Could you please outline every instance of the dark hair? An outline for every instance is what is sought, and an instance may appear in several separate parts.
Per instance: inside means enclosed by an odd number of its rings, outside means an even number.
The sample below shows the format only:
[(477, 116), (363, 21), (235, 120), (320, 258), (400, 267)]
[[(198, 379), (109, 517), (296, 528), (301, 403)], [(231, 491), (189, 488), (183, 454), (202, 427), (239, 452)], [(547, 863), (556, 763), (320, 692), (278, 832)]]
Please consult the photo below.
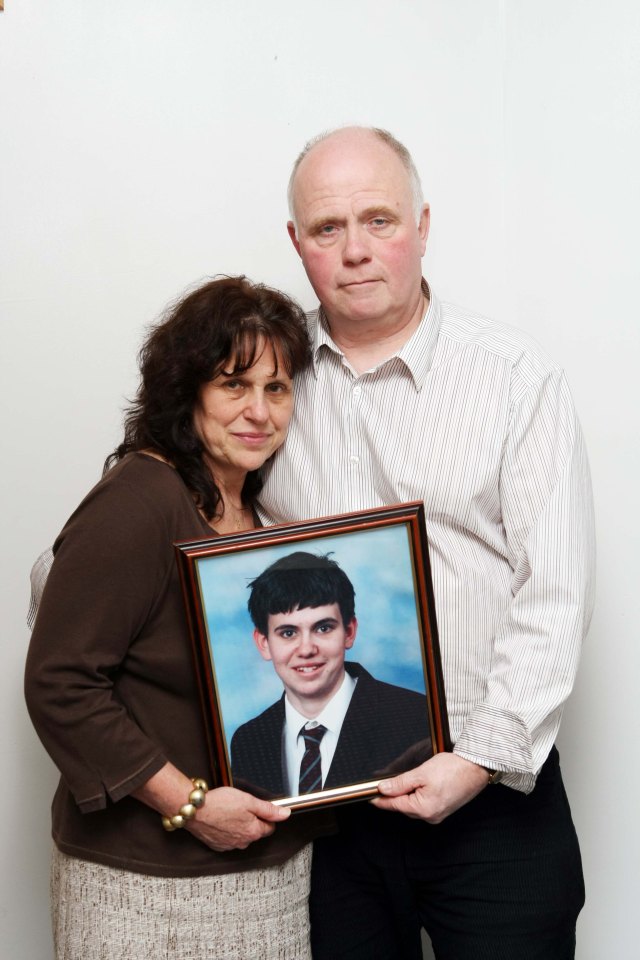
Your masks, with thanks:
[[(280, 356), (288, 375), (292, 377), (307, 366), (311, 359), (310, 345), (303, 311), (295, 302), (279, 291), (240, 276), (217, 278), (204, 284), (170, 307), (162, 320), (152, 328), (139, 353), (141, 381), (134, 401), (129, 405), (125, 419), (123, 441), (104, 463), (105, 471), (129, 452), (150, 449), (171, 462), (193, 495), (197, 505), (210, 521), (222, 504), (222, 495), (203, 458), (204, 447), (193, 426), (193, 414), (201, 387), (222, 372), (229, 374), (245, 372), (257, 360), (264, 340)], [(261, 487), (258, 472), (249, 472), (242, 491), (243, 502), (250, 503)]]
[(249, 584), (251, 592), (248, 604), (249, 613), (256, 628), (266, 637), (268, 630), (268, 618), (270, 614), (283, 613), (308, 607), (317, 607), (338, 602), (344, 626), (348, 625), (355, 616), (355, 593), (352, 583), (336, 561), (330, 559), (330, 555), (316, 555), (306, 552), (298, 551), (281, 558), (267, 568)]

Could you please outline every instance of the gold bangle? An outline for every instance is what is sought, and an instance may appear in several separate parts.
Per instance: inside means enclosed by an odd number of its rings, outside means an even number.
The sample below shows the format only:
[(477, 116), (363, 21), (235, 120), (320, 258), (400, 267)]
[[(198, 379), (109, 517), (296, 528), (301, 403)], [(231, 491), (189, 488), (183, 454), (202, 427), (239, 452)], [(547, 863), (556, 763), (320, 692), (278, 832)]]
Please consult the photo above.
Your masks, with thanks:
[(205, 802), (205, 797), (208, 790), (208, 785), (205, 780), (198, 778), (190, 778), (195, 788), (189, 793), (188, 802), (182, 806), (177, 814), (171, 817), (163, 816), (162, 821), (163, 827), (168, 833), (183, 828), (187, 822), (195, 816), (197, 809), (201, 808)]

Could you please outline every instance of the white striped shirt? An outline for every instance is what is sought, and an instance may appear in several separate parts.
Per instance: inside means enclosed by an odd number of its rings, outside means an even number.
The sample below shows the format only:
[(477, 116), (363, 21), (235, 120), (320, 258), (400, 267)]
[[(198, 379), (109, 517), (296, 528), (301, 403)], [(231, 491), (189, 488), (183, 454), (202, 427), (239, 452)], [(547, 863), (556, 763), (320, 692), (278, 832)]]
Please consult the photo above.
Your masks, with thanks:
[(451, 735), (458, 755), (505, 773), (502, 783), (528, 793), (557, 735), (563, 705), (571, 690), (593, 603), (594, 539), (590, 480), (584, 444), (564, 375), (528, 336), (442, 302), (432, 295), (428, 310), (418, 330), (393, 357), (360, 376), (351, 367), (316, 314), (310, 315), (314, 348), (314, 367), (296, 379), (294, 415), (285, 446), (274, 456), (261, 497), (260, 516), (265, 523), (286, 522), (416, 500), (424, 500)]

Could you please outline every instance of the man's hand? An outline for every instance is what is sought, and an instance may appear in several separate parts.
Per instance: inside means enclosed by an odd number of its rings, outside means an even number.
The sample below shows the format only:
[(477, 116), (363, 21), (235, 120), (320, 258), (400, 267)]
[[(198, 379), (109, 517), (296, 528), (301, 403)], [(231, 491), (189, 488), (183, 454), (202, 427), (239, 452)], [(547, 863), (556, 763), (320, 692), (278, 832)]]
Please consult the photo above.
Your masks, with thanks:
[(187, 823), (186, 828), (203, 843), (218, 852), (247, 848), (252, 842), (273, 834), (276, 824), (287, 819), (291, 812), (289, 808), (276, 806), (268, 801), (256, 798), (244, 792), (228, 786), (210, 790), (206, 797), (205, 805), (198, 810), (195, 818)]
[(374, 798), (371, 803), (380, 809), (400, 812), (410, 817), (424, 820), (433, 824), (439, 823), (456, 810), (471, 800), (487, 786), (489, 775), (483, 767), (450, 753), (439, 753), (418, 767), (379, 784), (378, 791), (382, 796)]

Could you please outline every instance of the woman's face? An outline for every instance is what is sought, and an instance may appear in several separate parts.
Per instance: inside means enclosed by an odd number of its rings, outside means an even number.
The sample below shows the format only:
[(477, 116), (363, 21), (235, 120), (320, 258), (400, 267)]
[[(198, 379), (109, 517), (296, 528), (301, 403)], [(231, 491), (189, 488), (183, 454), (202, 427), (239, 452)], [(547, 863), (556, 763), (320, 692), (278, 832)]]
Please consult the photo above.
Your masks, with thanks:
[(194, 427), (205, 448), (205, 459), (218, 483), (224, 485), (242, 483), (247, 472), (258, 469), (284, 441), (293, 406), (292, 383), (279, 353), (276, 358), (270, 345), (265, 345), (253, 366), (244, 372), (228, 376), (222, 373), (201, 388), (194, 412)]

